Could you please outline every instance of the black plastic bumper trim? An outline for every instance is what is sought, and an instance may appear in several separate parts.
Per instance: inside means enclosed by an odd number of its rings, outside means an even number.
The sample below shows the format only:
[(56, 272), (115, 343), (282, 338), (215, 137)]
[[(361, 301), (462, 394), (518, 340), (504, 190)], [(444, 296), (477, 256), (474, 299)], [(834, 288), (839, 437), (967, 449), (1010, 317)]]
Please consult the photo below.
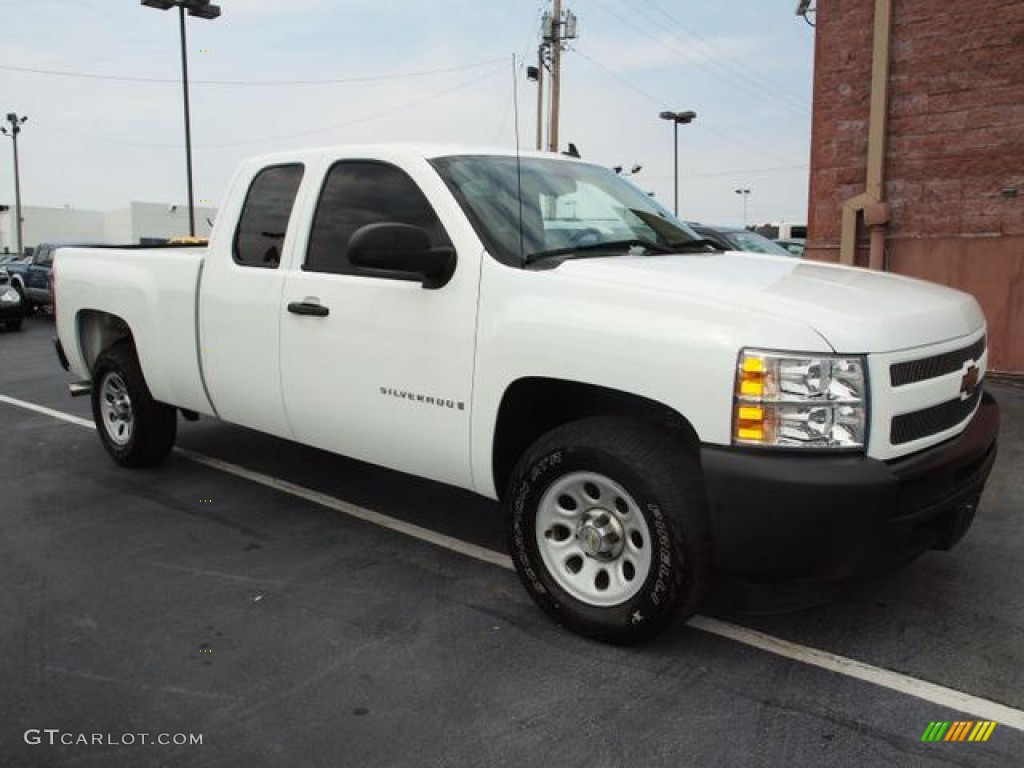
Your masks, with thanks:
[(841, 580), (888, 570), (930, 548), (948, 548), (967, 530), (995, 458), (1000, 412), (994, 399), (986, 393), (973, 420), (960, 436), (905, 458), (887, 462), (860, 456), (824, 456), (763, 454), (750, 450), (704, 446), (701, 453), (709, 507), (716, 565), (722, 573), (739, 578), (770, 581), (796, 579)]

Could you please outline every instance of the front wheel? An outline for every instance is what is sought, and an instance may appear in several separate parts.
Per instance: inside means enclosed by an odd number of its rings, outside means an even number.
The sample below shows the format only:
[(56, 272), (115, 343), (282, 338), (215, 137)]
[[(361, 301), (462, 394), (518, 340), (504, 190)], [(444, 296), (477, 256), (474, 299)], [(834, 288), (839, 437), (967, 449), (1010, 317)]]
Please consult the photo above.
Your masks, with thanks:
[(557, 622), (581, 634), (612, 642), (629, 644), (649, 639), (671, 624), (694, 614), (709, 582), (710, 550), (706, 507), (699, 465), (695, 453), (663, 433), (642, 424), (611, 418), (592, 418), (566, 425), (551, 431), (526, 452), (514, 471), (505, 499), (510, 550), (517, 570), (532, 598)]
[(20, 306), (22, 307), (23, 315), (27, 316), (31, 313), (32, 307), (31, 303), (27, 297), (23, 287), (20, 282), (14, 281), (11, 285), (19, 296)]
[(133, 347), (129, 342), (119, 342), (101, 354), (93, 370), (92, 404), (94, 419), (102, 443), (114, 460), (122, 466), (137, 468), (153, 466), (163, 461), (173, 448), (176, 436), (176, 411), (172, 407), (154, 400), (146, 384)]

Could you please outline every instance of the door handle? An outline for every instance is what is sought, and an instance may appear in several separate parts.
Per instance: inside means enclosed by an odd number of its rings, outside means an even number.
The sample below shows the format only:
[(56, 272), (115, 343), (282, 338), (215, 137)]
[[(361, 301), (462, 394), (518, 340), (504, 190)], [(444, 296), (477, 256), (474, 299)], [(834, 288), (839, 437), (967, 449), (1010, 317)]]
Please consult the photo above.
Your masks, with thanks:
[(288, 304), (287, 308), (290, 313), (301, 315), (305, 315), (321, 317), (325, 317), (329, 315), (329, 308), (316, 302), (305, 301), (301, 302), (292, 302)]

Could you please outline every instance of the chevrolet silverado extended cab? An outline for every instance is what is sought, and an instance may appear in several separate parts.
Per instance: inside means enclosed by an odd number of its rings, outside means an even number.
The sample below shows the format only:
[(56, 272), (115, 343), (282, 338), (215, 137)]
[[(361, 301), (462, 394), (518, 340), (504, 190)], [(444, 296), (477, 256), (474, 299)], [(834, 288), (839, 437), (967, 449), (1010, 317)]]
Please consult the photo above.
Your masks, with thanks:
[(608, 170), (565, 157), (457, 148), (368, 146), (299, 151), (247, 161), (237, 173), (206, 248), (60, 251), (54, 270), (59, 357), (91, 395), (98, 435), (115, 462), (134, 468), (163, 461), (175, 442), (177, 414), (211, 416), (358, 459), (479, 492), (504, 503), (511, 557), (530, 596), (555, 620), (576, 631), (618, 643), (642, 640), (695, 611), (714, 570), (746, 580), (842, 580), (894, 566), (930, 548), (950, 548), (969, 527), (996, 453), (999, 408), (982, 387), (987, 361), (985, 318), (972, 296), (899, 276), (779, 257), (716, 251), (643, 193)]

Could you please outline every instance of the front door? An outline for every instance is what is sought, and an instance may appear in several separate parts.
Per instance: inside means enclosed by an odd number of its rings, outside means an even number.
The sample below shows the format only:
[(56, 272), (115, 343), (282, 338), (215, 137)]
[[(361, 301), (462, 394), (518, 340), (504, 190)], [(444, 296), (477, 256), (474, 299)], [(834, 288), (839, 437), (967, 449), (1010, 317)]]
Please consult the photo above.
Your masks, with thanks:
[(281, 376), (288, 419), (297, 440), (362, 460), (470, 488), (469, 433), (479, 260), (463, 259), (450, 281), (438, 289), (424, 289), (419, 283), (366, 272), (348, 262), (347, 247), (350, 236), (366, 223), (397, 222), (419, 226), (429, 233), (433, 246), (452, 245), (447, 232), (417, 183), (399, 167), (379, 161), (347, 160), (335, 163), (327, 172), (311, 225), (304, 261), (286, 275), (281, 311)]

